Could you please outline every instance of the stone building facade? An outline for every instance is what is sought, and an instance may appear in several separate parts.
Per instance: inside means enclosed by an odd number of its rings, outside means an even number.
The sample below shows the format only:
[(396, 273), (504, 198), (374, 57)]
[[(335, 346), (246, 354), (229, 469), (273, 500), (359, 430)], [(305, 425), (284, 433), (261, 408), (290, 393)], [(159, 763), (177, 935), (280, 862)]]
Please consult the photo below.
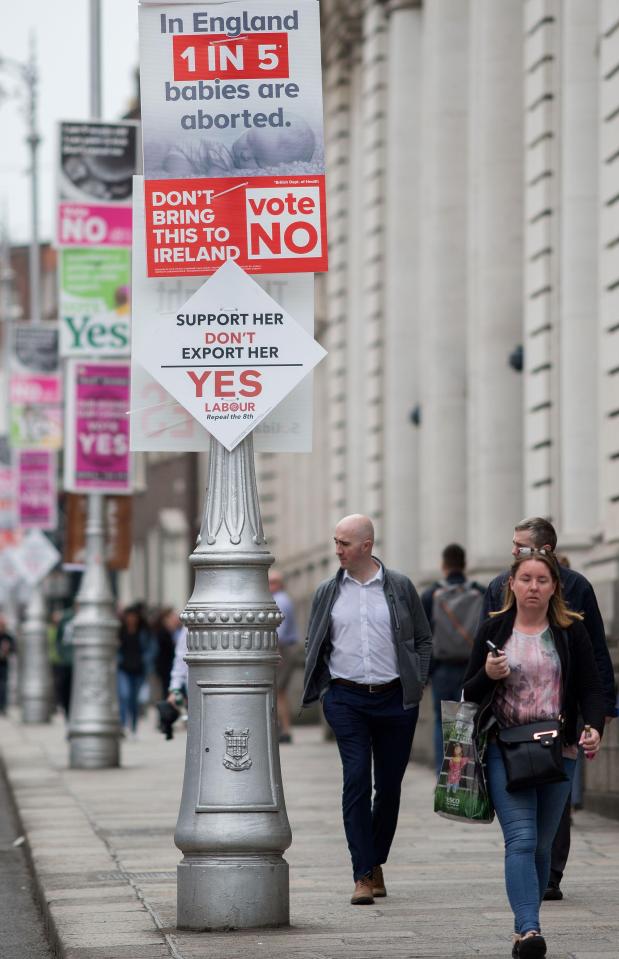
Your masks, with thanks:
[[(594, 583), (606, 623), (613, 660), (619, 659), (619, 0), (322, 0), (323, 60), (328, 177), (330, 271), (317, 279), (318, 337), (330, 354), (315, 373), (315, 441), (312, 455), (260, 455), (257, 466), (266, 532), (304, 619), (315, 584), (335, 567), (331, 537), (335, 520), (350, 511), (369, 513), (377, 523), (377, 553), (422, 585), (435, 579), (442, 546), (455, 539), (467, 547), (470, 572), (483, 581), (507, 564), (514, 521), (525, 515), (545, 515), (557, 526), (561, 549)], [(600, 759), (586, 770), (588, 804), (619, 815), (619, 736), (614, 723)]]

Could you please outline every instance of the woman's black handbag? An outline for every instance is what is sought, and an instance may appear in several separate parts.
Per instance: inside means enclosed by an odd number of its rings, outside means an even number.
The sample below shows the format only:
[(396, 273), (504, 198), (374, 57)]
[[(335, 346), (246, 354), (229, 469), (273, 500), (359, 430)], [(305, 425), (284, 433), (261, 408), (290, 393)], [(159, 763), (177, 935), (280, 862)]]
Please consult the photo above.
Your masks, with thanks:
[(500, 729), (498, 733), (498, 743), (502, 754), (506, 772), (507, 782), (506, 788), (508, 792), (513, 792), (533, 786), (564, 781), (568, 779), (563, 768), (561, 726), (561, 720), (547, 720), (524, 725)]

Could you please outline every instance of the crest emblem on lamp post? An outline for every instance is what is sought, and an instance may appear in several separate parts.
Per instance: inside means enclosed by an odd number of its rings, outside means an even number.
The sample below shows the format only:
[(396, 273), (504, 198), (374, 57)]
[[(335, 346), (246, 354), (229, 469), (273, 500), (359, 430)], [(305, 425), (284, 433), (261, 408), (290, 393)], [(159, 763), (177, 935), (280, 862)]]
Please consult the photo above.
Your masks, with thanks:
[(249, 756), (248, 749), (249, 729), (235, 730), (231, 728), (227, 728), (224, 734), (226, 745), (226, 751), (223, 760), (223, 766), (234, 771), (239, 771), (250, 768), (252, 764), (252, 760)]

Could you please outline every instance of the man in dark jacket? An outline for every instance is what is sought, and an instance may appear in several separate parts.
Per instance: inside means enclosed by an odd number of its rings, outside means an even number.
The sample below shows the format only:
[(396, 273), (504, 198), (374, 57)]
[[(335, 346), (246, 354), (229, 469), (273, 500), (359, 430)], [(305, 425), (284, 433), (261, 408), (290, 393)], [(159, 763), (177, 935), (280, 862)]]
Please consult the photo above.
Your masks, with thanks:
[[(583, 575), (560, 564), (559, 569), (564, 597), (571, 609), (583, 613), (585, 626), (590, 637), (604, 695), (607, 722), (616, 715), (616, 694), (613, 665), (609, 655), (603, 622), (593, 587)], [(515, 528), (512, 546), (512, 556), (518, 556), (536, 549), (544, 549), (554, 552), (557, 542), (556, 532), (552, 524), (543, 518), (536, 517), (522, 520)], [(569, 797), (552, 848), (550, 881), (544, 899), (561, 900), (563, 895), (560, 885), (569, 853), (570, 843), (570, 819), (571, 797)], [(509, 576), (509, 571), (504, 571), (492, 580), (485, 593), (481, 622), (491, 613), (502, 608), (505, 585)]]
[(460, 701), (463, 681), (474, 639), (483, 601), (484, 587), (466, 578), (466, 553), (463, 547), (455, 542), (443, 548), (441, 562), (443, 579), (435, 583), (423, 592), (421, 600), (433, 634), (433, 648), (430, 673), (434, 713), (434, 745), (436, 773), (440, 774), (443, 763), (442, 701)]
[[(304, 706), (320, 698), (326, 718), (336, 737), (343, 766), (343, 813), (345, 830), (352, 861), (355, 887), (350, 903), (365, 905), (386, 894), (382, 871), (396, 830), (402, 780), (409, 761), (419, 704), (428, 675), (431, 651), (431, 633), (417, 592), (408, 577), (386, 568), (372, 554), (375, 533), (369, 518), (356, 514), (341, 519), (335, 530), (336, 554), (341, 565), (337, 575), (319, 585), (312, 602), (306, 647)], [(372, 803), (372, 764), (374, 768), (375, 795)]]

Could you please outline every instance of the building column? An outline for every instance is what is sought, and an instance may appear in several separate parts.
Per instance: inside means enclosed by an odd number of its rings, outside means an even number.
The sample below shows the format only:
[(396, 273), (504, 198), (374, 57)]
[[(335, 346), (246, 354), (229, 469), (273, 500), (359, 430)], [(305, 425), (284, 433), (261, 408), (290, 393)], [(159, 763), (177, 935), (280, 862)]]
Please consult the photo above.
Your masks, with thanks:
[(384, 461), (383, 466), (385, 556), (394, 567), (414, 575), (418, 566), (418, 432), (409, 419), (418, 395), (419, 256), (419, 202), (421, 91), (421, 43), (422, 17), (420, 0), (387, 0), (387, 100), (385, 178), (385, 265), (383, 424)]
[(420, 567), (423, 578), (435, 576), (443, 546), (450, 541), (464, 541), (466, 533), (466, 495), (464, 478), (467, 470), (466, 429), (466, 223), (469, 0), (446, 4), (443, 0), (429, 0), (424, 6), (422, 136), (420, 285), (421, 301), (418, 356), (421, 412), (420, 445)]
[(560, 546), (570, 552), (590, 545), (592, 534), (599, 526), (597, 392), (598, 356), (596, 338), (592, 335), (591, 322), (598, 308), (598, 258), (597, 253), (598, 207), (598, 8), (586, 0), (573, 0), (561, 8), (561, 98), (560, 263), (559, 404), (560, 430), (560, 509), (557, 516)]
[(518, 40), (522, 32), (522, 11), (518, 3), (497, 4), (495, 0), (471, 0), (469, 81), (470, 85), (469, 149), (468, 302), (467, 488), (468, 526), (465, 543), (470, 570), (482, 575), (506, 564), (513, 525), (522, 517), (522, 375), (508, 364), (510, 355), (522, 341), (523, 278), (522, 217), (524, 162), (522, 141), (523, 133), (522, 47)]

